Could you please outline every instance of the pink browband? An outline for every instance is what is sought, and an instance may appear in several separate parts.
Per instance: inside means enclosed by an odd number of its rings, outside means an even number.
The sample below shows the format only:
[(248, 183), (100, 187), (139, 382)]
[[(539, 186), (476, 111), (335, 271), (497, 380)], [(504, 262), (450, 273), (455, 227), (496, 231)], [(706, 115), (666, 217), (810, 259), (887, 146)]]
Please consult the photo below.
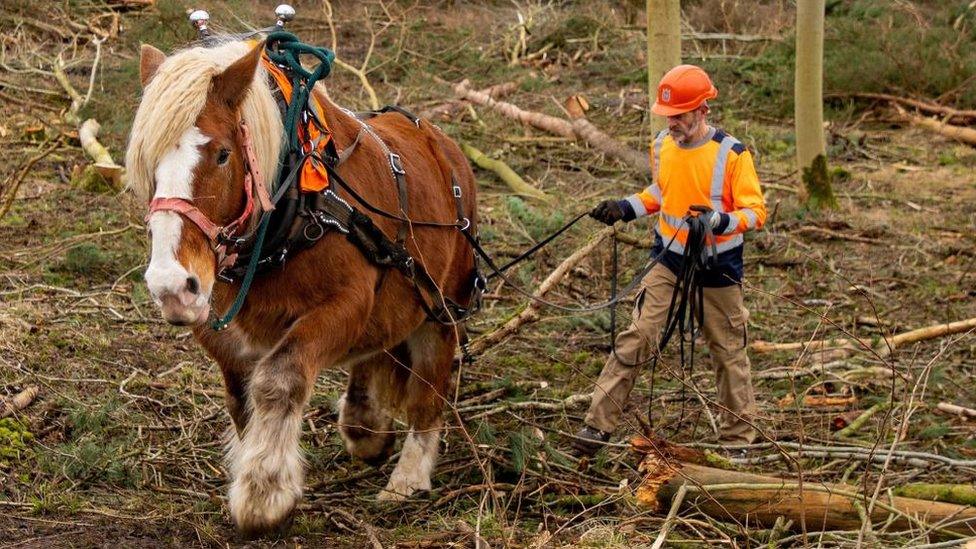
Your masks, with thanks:
[(208, 238), (218, 258), (218, 269), (232, 266), (236, 260), (237, 253), (228, 253), (228, 246), (237, 244), (233, 239), (244, 230), (254, 210), (255, 193), (262, 212), (269, 212), (274, 209), (254, 154), (251, 136), (245, 123), (242, 119), (239, 125), (245, 158), (246, 170), (244, 180), (244, 187), (246, 198), (244, 209), (238, 217), (224, 226), (217, 225), (195, 206), (189, 198), (167, 197), (154, 198), (150, 203), (145, 222), (157, 211), (171, 211), (183, 216), (195, 224)]

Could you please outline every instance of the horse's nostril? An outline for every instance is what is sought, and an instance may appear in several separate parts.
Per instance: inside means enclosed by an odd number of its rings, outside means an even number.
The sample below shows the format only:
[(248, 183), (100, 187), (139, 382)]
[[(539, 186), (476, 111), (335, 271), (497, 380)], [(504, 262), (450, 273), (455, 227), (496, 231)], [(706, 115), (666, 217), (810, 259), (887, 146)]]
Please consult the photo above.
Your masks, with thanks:
[(189, 276), (186, 281), (186, 288), (188, 292), (195, 295), (199, 293), (200, 287), (198, 279), (194, 276)]

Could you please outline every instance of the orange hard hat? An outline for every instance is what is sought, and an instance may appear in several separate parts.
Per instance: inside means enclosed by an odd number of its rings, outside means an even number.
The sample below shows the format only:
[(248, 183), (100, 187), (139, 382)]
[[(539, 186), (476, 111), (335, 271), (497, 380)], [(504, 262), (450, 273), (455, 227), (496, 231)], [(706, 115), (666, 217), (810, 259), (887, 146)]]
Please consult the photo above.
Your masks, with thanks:
[(662, 78), (658, 86), (657, 98), (651, 109), (653, 113), (663, 116), (674, 116), (694, 110), (707, 100), (717, 97), (718, 92), (705, 71), (698, 66), (685, 64), (677, 66), (668, 71)]

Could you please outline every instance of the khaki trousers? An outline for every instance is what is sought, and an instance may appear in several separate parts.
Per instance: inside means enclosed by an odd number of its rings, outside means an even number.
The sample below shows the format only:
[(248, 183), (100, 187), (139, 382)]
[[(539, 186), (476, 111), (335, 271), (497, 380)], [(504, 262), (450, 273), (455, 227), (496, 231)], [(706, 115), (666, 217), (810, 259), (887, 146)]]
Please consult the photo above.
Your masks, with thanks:
[[(750, 364), (746, 351), (747, 338), (746, 327), (748, 312), (744, 306), (741, 286), (735, 285), (721, 288), (704, 288), (703, 332), (709, 347), (716, 377), (718, 401), (722, 408), (719, 413), (720, 441), (730, 443), (752, 443), (758, 433), (747, 421), (755, 415), (756, 407), (751, 379)], [(656, 351), (677, 277), (665, 266), (657, 264), (641, 283), (630, 326), (615, 338), (615, 353), (611, 353), (596, 384), (590, 408), (585, 420), (586, 424), (602, 431), (611, 432), (618, 426), (637, 377)]]

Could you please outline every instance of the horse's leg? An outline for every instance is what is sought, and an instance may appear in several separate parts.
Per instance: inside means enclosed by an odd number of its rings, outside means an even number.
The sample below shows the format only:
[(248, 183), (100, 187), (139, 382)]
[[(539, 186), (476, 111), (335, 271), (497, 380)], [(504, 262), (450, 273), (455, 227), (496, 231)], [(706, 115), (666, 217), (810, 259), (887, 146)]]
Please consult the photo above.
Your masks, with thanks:
[(427, 321), (407, 339), (410, 358), (411, 377), (407, 380), (403, 403), (410, 429), (402, 448), (399, 460), (385, 489), (379, 493), (378, 500), (404, 500), (418, 490), (430, 490), (432, 474), (438, 458), (443, 407), (451, 398), (452, 368), (456, 343), (453, 329)]
[(302, 410), (309, 397), (319, 368), (332, 365), (349, 351), (351, 344), (361, 337), (373, 295), (371, 291), (350, 292), (336, 297), (332, 304), (314, 309), (295, 322), (275, 348), (256, 365), (247, 385), (250, 416), (239, 446), (230, 467), (232, 481), (229, 493), (230, 512), (239, 529), (247, 535), (264, 533), (280, 525), (289, 515), (302, 494), (304, 477), (303, 464), (299, 446)]
[(225, 391), (225, 403), (234, 427), (228, 434), (231, 447), (236, 444), (247, 423), (248, 412), (246, 388), (248, 379), (255, 365), (263, 353), (251, 347), (245, 339), (233, 328), (218, 332), (212, 330), (207, 327), (202, 327), (194, 330), (195, 337), (213, 359), (218, 363), (223, 376)]
[(396, 363), (409, 361), (406, 346), (402, 345), (389, 354), (381, 353), (353, 366), (347, 389), (337, 403), (339, 414), (339, 430), (348, 453), (376, 466), (390, 456), (395, 439), (395, 434), (392, 429), (393, 418), (399, 406), (399, 397), (403, 394), (409, 371)]

